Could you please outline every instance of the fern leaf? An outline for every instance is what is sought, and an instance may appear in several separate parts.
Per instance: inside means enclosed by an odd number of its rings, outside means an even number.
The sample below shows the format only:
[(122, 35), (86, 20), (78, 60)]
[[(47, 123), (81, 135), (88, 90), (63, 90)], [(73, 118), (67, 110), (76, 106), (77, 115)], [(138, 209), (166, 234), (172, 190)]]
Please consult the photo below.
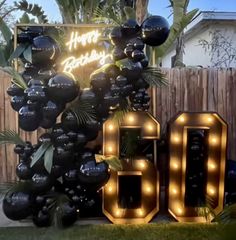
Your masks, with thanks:
[(18, 133), (12, 130), (5, 130), (0, 132), (0, 145), (5, 144), (18, 144), (25, 145), (25, 143), (20, 137)]
[(143, 80), (144, 80), (152, 86), (162, 87), (160, 86), (164, 85), (167, 86), (168, 84), (167, 78), (166, 78), (165, 74), (163, 74), (159, 68), (153, 67), (148, 67), (143, 71), (142, 76)]

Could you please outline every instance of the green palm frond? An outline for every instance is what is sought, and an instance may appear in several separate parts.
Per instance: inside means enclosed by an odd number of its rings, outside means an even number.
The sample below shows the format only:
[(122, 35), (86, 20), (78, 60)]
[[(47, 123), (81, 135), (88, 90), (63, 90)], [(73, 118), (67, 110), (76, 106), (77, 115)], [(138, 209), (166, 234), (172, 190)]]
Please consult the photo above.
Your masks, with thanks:
[(121, 25), (122, 21), (120, 17), (116, 14), (114, 12), (110, 7), (109, 11), (107, 8), (96, 8), (94, 15), (97, 16), (93, 18), (93, 22), (100, 23), (105, 23), (115, 25)]
[(21, 138), (17, 132), (12, 130), (5, 130), (0, 132), (0, 145), (5, 144), (18, 144), (25, 145), (25, 143)]
[(29, 4), (26, 0), (22, 0), (18, 2), (14, 2), (15, 6), (20, 10), (32, 15), (36, 17), (37, 17), (39, 23), (47, 23), (48, 21), (47, 16), (46, 16), (44, 11), (43, 11), (42, 7), (41, 7), (37, 4)]
[(231, 204), (233, 205), (230, 205), (224, 208), (223, 212), (218, 215), (215, 220), (220, 223), (225, 224), (232, 223), (236, 223), (236, 204)]
[(110, 168), (116, 171), (120, 171), (122, 170), (122, 166), (121, 161), (119, 158), (120, 157), (114, 156), (107, 156), (96, 154), (95, 157), (96, 161), (100, 162), (104, 161), (108, 164)]
[(9, 74), (9, 76), (10, 74), (12, 78), (12, 82), (13, 82), (18, 86), (21, 88), (25, 89), (27, 88), (27, 84), (26, 83), (22, 77), (14, 68), (10, 67), (0, 67), (0, 71), (1, 70)]
[(85, 125), (88, 121), (95, 120), (96, 118), (96, 114), (95, 110), (91, 107), (91, 104), (85, 101), (79, 100), (77, 101), (76, 101), (65, 111), (69, 111), (72, 112), (75, 116), (77, 120), (78, 125)]
[(164, 85), (165, 86), (169, 85), (165, 74), (163, 73), (162, 73), (161, 69), (160, 69), (156, 67), (149, 67), (145, 69), (142, 74), (142, 79), (146, 81), (146, 82), (150, 84), (150, 86), (155, 86), (160, 87)]

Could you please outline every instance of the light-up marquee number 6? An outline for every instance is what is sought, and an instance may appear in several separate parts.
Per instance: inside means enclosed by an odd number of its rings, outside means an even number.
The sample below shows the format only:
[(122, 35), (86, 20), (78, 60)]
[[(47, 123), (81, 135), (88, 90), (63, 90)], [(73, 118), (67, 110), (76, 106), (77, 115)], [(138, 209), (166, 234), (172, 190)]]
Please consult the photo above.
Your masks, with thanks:
[[(122, 171), (111, 171), (111, 175), (109, 180), (103, 190), (103, 212), (108, 218), (108, 219), (114, 223), (148, 223), (159, 210), (159, 176), (155, 167), (149, 160), (143, 158), (139, 160), (122, 161), (123, 168)], [(126, 115), (120, 126), (116, 125), (110, 120), (106, 121), (103, 126), (103, 154), (108, 156), (113, 155), (119, 156), (120, 146), (120, 129), (125, 128), (140, 129), (142, 139), (158, 139), (160, 134), (160, 126), (156, 119), (146, 112), (131, 112)], [(137, 189), (133, 192), (135, 196), (139, 195), (140, 203), (130, 208), (122, 206), (119, 199), (123, 193), (121, 186), (122, 181), (125, 183), (128, 190), (128, 184), (133, 181), (133, 188)], [(136, 184), (140, 186), (139, 189), (136, 185)], [(134, 203), (135, 199), (133, 199)]]
[[(210, 204), (215, 214), (219, 214), (223, 210), (224, 188), (224, 181), (226, 154), (227, 124), (215, 113), (188, 113), (186, 112), (178, 115), (170, 124), (170, 163), (169, 186), (169, 211), (178, 221), (193, 222), (205, 222), (207, 218), (200, 214), (200, 209), (207, 211), (206, 204)], [(203, 200), (202, 204), (198, 205), (197, 198)], [(209, 212), (208, 219), (213, 219)]]

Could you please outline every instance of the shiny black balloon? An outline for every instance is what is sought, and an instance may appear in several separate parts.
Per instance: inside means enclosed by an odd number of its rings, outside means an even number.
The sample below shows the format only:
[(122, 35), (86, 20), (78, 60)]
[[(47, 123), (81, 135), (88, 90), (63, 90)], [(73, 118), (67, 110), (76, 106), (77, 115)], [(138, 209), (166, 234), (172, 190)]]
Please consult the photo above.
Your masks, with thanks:
[(91, 75), (90, 77), (92, 89), (95, 93), (96, 94), (100, 92), (104, 92), (109, 89), (110, 85), (110, 81), (109, 80), (107, 74), (106, 74), (103, 72), (96, 73), (96, 72), (92, 74)]
[(93, 160), (92, 159), (87, 161), (82, 162), (79, 168), (78, 176), (81, 183), (90, 185), (90, 184), (94, 185), (98, 185), (100, 186), (105, 184), (108, 180), (109, 179), (108, 166), (105, 162), (97, 163)]
[(68, 227), (72, 225), (77, 219), (77, 210), (75, 206), (74, 206), (72, 202), (65, 202), (61, 204), (57, 207), (57, 209), (60, 213), (60, 215), (57, 215), (61, 218), (57, 220), (61, 223), (61, 225), (64, 227)]
[(53, 183), (49, 175), (48, 174), (40, 173), (36, 173), (32, 176), (31, 181), (31, 187), (33, 192), (39, 193), (49, 191), (51, 188)]
[(149, 84), (144, 80), (142, 78), (138, 79), (138, 80), (133, 82), (133, 85), (135, 90), (139, 90), (141, 88), (145, 88), (145, 89), (149, 88)]
[(48, 83), (47, 91), (48, 97), (55, 101), (60, 103), (64, 103), (69, 102), (75, 99), (78, 95), (79, 91), (79, 87), (75, 82), (74, 80), (65, 75), (61, 74), (57, 74), (57, 75), (50, 79)]
[(71, 131), (69, 130), (74, 131), (78, 130), (79, 124), (78, 126), (78, 121), (76, 116), (73, 112), (69, 111), (65, 111), (62, 115), (61, 118), (61, 122), (65, 128), (66, 130)]
[(2, 206), (4, 214), (10, 219), (13, 220), (19, 220), (27, 218), (31, 213), (32, 202), (32, 198), (31, 193), (27, 192), (27, 190), (17, 191), (18, 190), (15, 191), (13, 186), (13, 190), (9, 190), (9, 191), (5, 196), (3, 200), (3, 204)]
[(14, 152), (17, 154), (23, 154), (24, 152), (24, 146), (20, 144), (16, 144), (14, 148)]
[(149, 63), (149, 61), (147, 57), (146, 57), (140, 61), (143, 68), (144, 68), (148, 67)]
[(71, 151), (66, 150), (61, 146), (59, 146), (55, 148), (53, 156), (53, 164), (55, 164), (61, 166), (66, 166), (70, 164), (73, 159), (73, 156)]
[(107, 107), (109, 108), (112, 107), (116, 106), (119, 102), (119, 96), (113, 95), (115, 96), (111, 95), (111, 93), (109, 92), (105, 94), (103, 98), (103, 102), (102, 104)]
[(124, 23), (123, 22), (122, 26), (121, 30), (123, 35), (126, 36), (130, 36), (138, 33), (140, 29), (140, 27), (137, 22), (137, 21), (133, 19), (129, 19)]
[(28, 87), (30, 88), (33, 87), (37, 87), (35, 86), (39, 87), (43, 87), (44, 85), (44, 84), (41, 80), (37, 79), (31, 79), (28, 83)]
[(52, 135), (49, 133), (45, 133), (43, 134), (39, 137), (38, 141), (40, 144), (51, 143), (52, 141)]
[(38, 114), (35, 110), (30, 109), (29, 106), (23, 106), (19, 111), (19, 124), (20, 128), (26, 131), (32, 131), (36, 130), (39, 126), (40, 118)]
[(118, 77), (117, 75), (116, 81), (116, 85), (119, 87), (124, 87), (127, 83), (128, 82), (127, 78), (121, 75), (119, 75)]
[(152, 16), (143, 21), (141, 28), (142, 30), (142, 40), (143, 40), (145, 44), (152, 46), (158, 46), (164, 43), (166, 40), (169, 34), (170, 29), (169, 26), (169, 25), (166, 19), (160, 16)]
[(11, 98), (11, 106), (13, 110), (18, 111), (25, 105), (26, 101), (26, 100), (24, 96), (15, 96)]
[(34, 38), (35, 37), (42, 35), (44, 31), (43, 27), (39, 26), (29, 26), (28, 28), (27, 26), (26, 33), (26, 34)]
[(121, 27), (114, 27), (109, 35), (109, 39), (110, 39), (112, 44), (116, 46), (116, 45), (120, 45), (123, 41), (123, 35), (122, 37)]
[(16, 174), (20, 179), (25, 180), (29, 179), (31, 178), (33, 173), (32, 170), (29, 165), (23, 162), (22, 162), (18, 164), (16, 168)]
[(121, 92), (121, 88), (116, 85), (117, 84), (112, 84), (111, 87), (110, 91), (112, 96), (119, 96), (120, 92)]
[(64, 133), (60, 135), (55, 138), (54, 141), (57, 146), (64, 146), (64, 145), (69, 143), (69, 136), (68, 136)]
[(34, 224), (38, 227), (49, 227), (51, 225), (52, 221), (51, 217), (49, 213), (44, 213), (41, 209), (40, 211), (33, 215), (33, 216), (32, 220)]
[(35, 204), (38, 205), (36, 206), (41, 208), (45, 205), (46, 201), (46, 198), (44, 196), (38, 195), (37, 197), (36, 195), (35, 202)]
[(55, 118), (62, 112), (64, 107), (62, 105), (55, 103), (51, 101), (48, 101), (42, 108), (42, 113), (43, 117), (48, 118)]
[(116, 61), (126, 58), (126, 54), (124, 53), (123, 49), (119, 47), (115, 47), (112, 52), (112, 58), (115, 62)]
[(64, 169), (62, 166), (56, 165), (54, 164), (52, 167), (50, 175), (54, 177), (56, 179), (62, 176), (65, 170)]
[(78, 144), (86, 144), (88, 141), (87, 137), (85, 132), (80, 131), (80, 132), (77, 133), (77, 137), (76, 142)]
[(7, 93), (8, 95), (13, 97), (14, 96), (20, 96), (24, 95), (24, 90), (17, 85), (16, 84), (12, 84), (7, 90)]
[(63, 177), (64, 183), (67, 185), (65, 186), (72, 185), (76, 185), (78, 180), (78, 170), (76, 169), (71, 169), (66, 172), (65, 173)]
[(134, 50), (131, 55), (133, 60), (136, 62), (143, 60), (145, 57), (145, 53), (144, 55), (143, 51), (138, 50)]
[(65, 133), (65, 131), (64, 127), (61, 123), (57, 123), (53, 128), (51, 133), (54, 139), (55, 139), (59, 136)]
[(22, 32), (18, 34), (17, 37), (17, 42), (20, 44), (32, 43), (33, 37), (28, 34), (24, 32)]
[(125, 86), (121, 88), (121, 95), (124, 96), (129, 96), (133, 90), (133, 85), (132, 84), (129, 84), (125, 85)]
[(124, 52), (126, 56), (131, 58), (132, 56), (132, 52), (135, 50), (133, 46), (132, 45), (128, 45), (124, 50)]
[(128, 45), (132, 45), (134, 48), (135, 49), (142, 51), (143, 50), (145, 45), (142, 40), (141, 38), (135, 38), (137, 37), (130, 39), (127, 44)]
[(68, 131), (70, 132), (67, 132), (67, 136), (69, 136), (69, 140), (72, 142), (75, 142), (77, 139), (77, 132), (72, 131)]
[(56, 59), (57, 59), (60, 54), (60, 49), (58, 45), (55, 41), (55, 40), (48, 36), (38, 36), (33, 39), (32, 52), (32, 64), (35, 65), (42, 66), (46, 66), (54, 64)]
[(47, 101), (46, 93), (45, 92), (45, 88), (41, 86), (34, 86), (30, 88), (29, 89), (27, 92), (27, 97), (30, 101), (34, 101), (45, 102)]
[(116, 78), (120, 73), (120, 71), (118, 67), (114, 64), (107, 64), (103, 66), (105, 74), (106, 74), (108, 78), (113, 79), (111, 78)]
[(135, 79), (140, 77), (142, 72), (142, 66), (140, 62), (133, 62), (132, 60), (128, 59), (126, 60), (128, 61), (121, 62), (120, 65), (121, 74), (129, 79), (129, 80), (134, 81)]
[(88, 102), (91, 106), (93, 108), (97, 101), (97, 98), (94, 92), (89, 88), (85, 88), (81, 91), (80, 100), (84, 102)]

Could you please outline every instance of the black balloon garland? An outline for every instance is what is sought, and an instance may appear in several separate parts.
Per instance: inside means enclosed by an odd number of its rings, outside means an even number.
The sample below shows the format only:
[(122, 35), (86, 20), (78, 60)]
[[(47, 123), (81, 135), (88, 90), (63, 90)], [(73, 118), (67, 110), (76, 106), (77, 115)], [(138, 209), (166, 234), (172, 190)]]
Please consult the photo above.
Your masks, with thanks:
[[(147, 92), (149, 84), (140, 77), (142, 72), (148, 65), (148, 59), (143, 51), (145, 44), (157, 46), (163, 43), (168, 36), (169, 28), (167, 21), (160, 16), (153, 16), (145, 20), (141, 26), (134, 20), (130, 19), (121, 26), (114, 27), (110, 34), (110, 39), (115, 48), (112, 53), (113, 63), (105, 65), (90, 75), (91, 88), (82, 89), (69, 77), (54, 70), (55, 62), (60, 54), (60, 50), (56, 42), (51, 37), (45, 36), (43, 27), (29, 27), (18, 35), (18, 44), (31, 44), (32, 52), (32, 63), (28, 62), (23, 53), (20, 57), (25, 66), (22, 76), (28, 86), (25, 90), (13, 83), (7, 91), (11, 97), (11, 106), (19, 115), (19, 127), (26, 131), (33, 131), (40, 127), (47, 129), (52, 128), (50, 132), (42, 134), (34, 146), (29, 141), (22, 145), (15, 145), (14, 152), (18, 155), (20, 160), (16, 169), (16, 173), (21, 182), (8, 191), (3, 202), (3, 210), (6, 216), (13, 220), (19, 220), (31, 216), (35, 225), (41, 227), (50, 226), (53, 220), (52, 209), (58, 213), (57, 220), (63, 226), (68, 226), (76, 222), (78, 210), (88, 209), (94, 206), (99, 189), (106, 184), (109, 178), (109, 168), (106, 162), (96, 163), (94, 150), (87, 148), (85, 144), (95, 139), (102, 127), (103, 122), (108, 118), (109, 114), (119, 106), (130, 104), (134, 111), (148, 111), (150, 98)], [(75, 115), (72, 111), (65, 110), (66, 104), (76, 99), (89, 103), (96, 114), (96, 118), (88, 121), (84, 124), (79, 125)], [(32, 162), (38, 153), (40, 148), (50, 149), (49, 154), (53, 154), (53, 159), (50, 171), (46, 169), (41, 156), (37, 156), (38, 161)], [(56, 119), (61, 114), (61, 122), (56, 124)]]

